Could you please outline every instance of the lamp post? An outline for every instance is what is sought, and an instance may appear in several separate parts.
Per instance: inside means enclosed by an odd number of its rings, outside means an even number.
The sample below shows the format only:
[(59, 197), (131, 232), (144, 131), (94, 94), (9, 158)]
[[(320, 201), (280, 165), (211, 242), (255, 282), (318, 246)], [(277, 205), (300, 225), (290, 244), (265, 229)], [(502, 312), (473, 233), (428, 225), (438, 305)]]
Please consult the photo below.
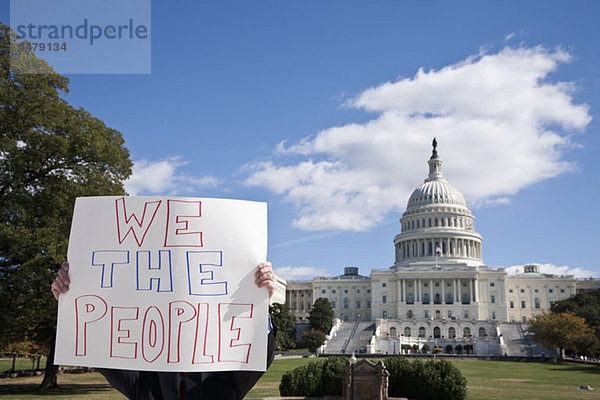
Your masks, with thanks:
[(350, 390), (351, 400), (354, 400), (354, 365), (356, 364), (357, 360), (355, 356), (355, 352), (353, 352), (351, 357), (350, 357), (349, 361), (351, 365), (351, 386)]

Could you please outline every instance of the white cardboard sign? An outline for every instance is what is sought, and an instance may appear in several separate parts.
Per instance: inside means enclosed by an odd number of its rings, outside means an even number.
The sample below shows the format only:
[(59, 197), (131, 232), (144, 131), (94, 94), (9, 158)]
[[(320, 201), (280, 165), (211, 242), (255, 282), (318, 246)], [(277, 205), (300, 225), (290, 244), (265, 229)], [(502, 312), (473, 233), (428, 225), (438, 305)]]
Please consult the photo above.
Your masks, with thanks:
[(254, 274), (258, 264), (266, 260), (267, 236), (266, 203), (220, 199), (156, 197), (91, 197), (76, 199), (68, 253), (71, 283), (70, 290), (59, 298), (59, 306), (55, 364), (123, 369), (169, 371), (266, 370), (268, 318), (268, 290), (256, 288)]

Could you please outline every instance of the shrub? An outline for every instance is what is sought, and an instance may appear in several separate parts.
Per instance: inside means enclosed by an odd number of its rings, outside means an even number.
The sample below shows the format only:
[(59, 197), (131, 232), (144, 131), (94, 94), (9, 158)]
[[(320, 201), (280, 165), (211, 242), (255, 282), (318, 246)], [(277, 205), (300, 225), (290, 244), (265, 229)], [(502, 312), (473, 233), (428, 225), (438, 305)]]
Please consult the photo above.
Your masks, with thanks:
[[(467, 388), (467, 382), (458, 369), (451, 362), (444, 360), (417, 360), (409, 361), (406, 357), (397, 356), (386, 359), (385, 364), (390, 374), (388, 391), (390, 397), (403, 397), (436, 400), (466, 400)], [(279, 387), (281, 396), (305, 396), (318, 397), (328, 395), (341, 396), (343, 392), (342, 382), (347, 363), (347, 359), (343, 357), (330, 357), (323, 361), (316, 361), (287, 372), (283, 376)]]
[(325, 333), (317, 330), (312, 329), (302, 333), (303, 344), (309, 349), (309, 351), (314, 353), (321, 346), (325, 343), (326, 337)]
[(435, 400), (462, 400), (466, 398), (466, 388), (467, 382), (458, 369), (451, 362), (444, 360), (429, 360), (425, 362), (418, 360), (410, 361), (403, 357), (394, 357), (389, 359), (385, 362), (390, 374), (389, 381), (389, 397), (398, 397), (419, 398)]
[(281, 396), (311, 396), (336, 395), (341, 396), (343, 391), (343, 379), (345, 368), (347, 361), (346, 357), (329, 357), (324, 361), (316, 361), (287, 372), (283, 376), (279, 388)]
[(343, 393), (343, 379), (347, 363), (347, 358), (337, 356), (339, 357), (328, 357), (323, 364), (322, 382), (323, 390), (323, 395), (336, 395), (341, 396)]

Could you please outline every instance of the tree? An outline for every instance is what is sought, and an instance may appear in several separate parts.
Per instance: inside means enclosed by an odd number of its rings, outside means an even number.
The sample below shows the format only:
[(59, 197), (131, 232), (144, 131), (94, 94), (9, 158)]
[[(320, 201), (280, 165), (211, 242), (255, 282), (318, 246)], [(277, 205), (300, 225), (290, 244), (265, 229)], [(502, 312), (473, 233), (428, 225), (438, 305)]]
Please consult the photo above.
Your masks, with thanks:
[(310, 312), (309, 317), (310, 328), (313, 329), (318, 330), (327, 334), (330, 332), (333, 325), (334, 312), (331, 304), (328, 299), (324, 298), (318, 298), (315, 302)]
[(598, 339), (600, 339), (600, 289), (579, 293), (566, 299), (558, 301), (552, 305), (551, 310), (553, 312), (560, 313), (569, 312), (585, 319), (586, 323), (595, 330), (595, 333)]
[(82, 108), (77, 109), (68, 104), (60, 95), (68, 92), (68, 79), (58, 74), (44, 61), (35, 57), (33, 52), (17, 42), (16, 37), (7, 26), (0, 24), (0, 280), (0, 348), (14, 342), (29, 341), (50, 350), (42, 388), (56, 387), (56, 366), (52, 364), (56, 318), (56, 303), (50, 291), (50, 285), (60, 265), (66, 258), (67, 248), (74, 202), (79, 196), (124, 194), (122, 182), (131, 174), (131, 162), (121, 134), (90, 114)]
[(295, 317), (291, 314), (288, 306), (284, 304), (276, 303), (269, 307), (269, 312), (273, 323), (277, 328), (275, 347), (276, 350), (286, 350), (291, 348), (295, 348)]
[(594, 332), (586, 323), (584, 319), (571, 313), (563, 313), (545, 312), (531, 319), (530, 323), (534, 332), (534, 340), (549, 348), (559, 348), (561, 359), (565, 350), (571, 350), (583, 354), (588, 354), (589, 350), (597, 347), (597, 340), (594, 341), (595, 337)]
[(312, 329), (309, 331), (303, 332), (302, 336), (304, 345), (308, 348), (310, 352), (316, 352), (317, 349), (325, 343), (326, 337), (325, 333), (319, 330)]

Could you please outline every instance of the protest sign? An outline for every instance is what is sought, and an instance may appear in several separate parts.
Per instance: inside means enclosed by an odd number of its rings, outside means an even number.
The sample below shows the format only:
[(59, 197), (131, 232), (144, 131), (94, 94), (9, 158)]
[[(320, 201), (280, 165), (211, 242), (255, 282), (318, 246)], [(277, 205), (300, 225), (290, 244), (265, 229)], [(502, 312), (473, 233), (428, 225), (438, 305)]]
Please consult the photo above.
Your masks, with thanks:
[(59, 298), (59, 306), (55, 364), (123, 369), (169, 371), (266, 370), (268, 315), (268, 290), (256, 288), (254, 274), (259, 263), (266, 260), (267, 234), (266, 203), (220, 199), (153, 197), (91, 197), (76, 199), (68, 253), (71, 283), (70, 290)]

